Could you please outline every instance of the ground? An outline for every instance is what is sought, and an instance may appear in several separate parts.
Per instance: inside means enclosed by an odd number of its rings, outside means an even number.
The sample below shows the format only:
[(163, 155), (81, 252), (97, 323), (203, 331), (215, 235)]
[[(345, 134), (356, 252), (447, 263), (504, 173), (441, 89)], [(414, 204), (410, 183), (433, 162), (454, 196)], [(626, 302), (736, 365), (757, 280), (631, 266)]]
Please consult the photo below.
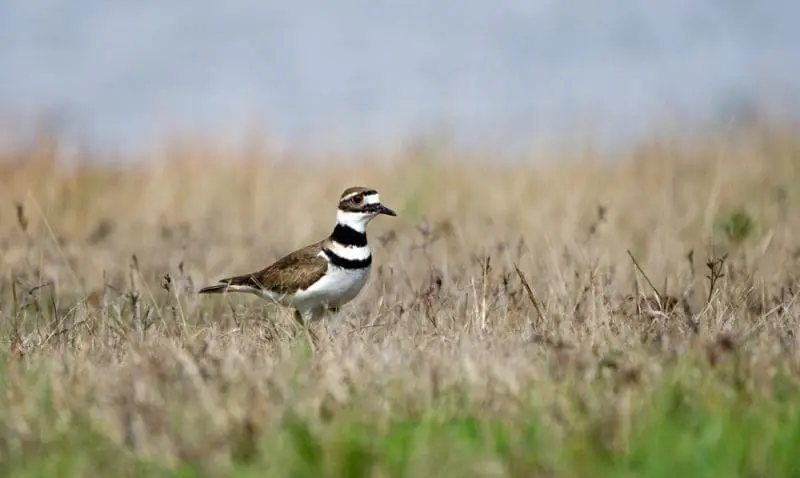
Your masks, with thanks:
[[(654, 138), (612, 157), (585, 148), (552, 155), (546, 163), (520, 160), (492, 164), (492, 157), (427, 143), (389, 155), (305, 165), (260, 146), (235, 154), (204, 140), (171, 143), (146, 154), (136, 163), (58, 162), (63, 147), (46, 134), (30, 144), (0, 147), (0, 334), (1, 338), (0, 468), (5, 476), (311, 476), (395, 477), (582, 476), (797, 476), (800, 471), (800, 354), (798, 346), (800, 263), (800, 137), (795, 126), (758, 124), (736, 133)], [(339, 192), (352, 184), (374, 187), (399, 216), (378, 218), (369, 226), (375, 270), (363, 293), (340, 312), (338, 321), (313, 327), (320, 340), (316, 349), (295, 329), (291, 313), (249, 296), (198, 296), (195, 290), (222, 277), (252, 270), (331, 232)]]

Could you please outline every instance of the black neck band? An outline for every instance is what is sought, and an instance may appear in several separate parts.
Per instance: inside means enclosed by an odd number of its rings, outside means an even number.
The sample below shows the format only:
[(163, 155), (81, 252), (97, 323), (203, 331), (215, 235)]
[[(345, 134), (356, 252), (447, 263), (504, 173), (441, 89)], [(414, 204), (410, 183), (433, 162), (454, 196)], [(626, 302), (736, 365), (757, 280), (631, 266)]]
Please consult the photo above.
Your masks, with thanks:
[(344, 258), (339, 256), (329, 249), (325, 248), (323, 250), (333, 265), (346, 269), (362, 269), (370, 266), (372, 261), (371, 255), (364, 259), (359, 259), (353, 260)]
[(359, 247), (367, 246), (367, 238), (366, 233), (359, 232), (352, 228), (343, 224), (337, 223), (331, 235), (331, 239), (344, 246)]

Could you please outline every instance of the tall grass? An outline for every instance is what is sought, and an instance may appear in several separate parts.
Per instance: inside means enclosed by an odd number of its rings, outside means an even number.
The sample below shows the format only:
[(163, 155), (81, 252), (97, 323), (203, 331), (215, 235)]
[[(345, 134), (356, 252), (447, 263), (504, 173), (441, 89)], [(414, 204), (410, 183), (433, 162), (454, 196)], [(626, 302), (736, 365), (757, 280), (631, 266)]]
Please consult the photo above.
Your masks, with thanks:
[[(164, 147), (133, 165), (85, 161), (64, 164), (59, 142), (46, 135), (24, 148), (9, 144), (0, 151), (0, 362), (0, 468), (5, 476), (378, 476), (798, 476), (800, 461), (794, 451), (800, 432), (800, 355), (798, 351), (800, 246), (800, 143), (795, 126), (762, 125), (736, 136), (645, 143), (610, 161), (588, 153), (554, 158), (550, 164), (459, 162), (457, 151), (433, 148), (398, 152), (394, 161), (294, 165), (277, 159), (267, 148), (254, 148), (242, 157), (202, 142)], [(374, 220), (369, 229), (375, 268), (365, 291), (332, 323), (313, 326), (321, 341), (315, 350), (294, 331), (290, 312), (247, 296), (197, 297), (196, 289), (225, 275), (250, 271), (327, 234), (333, 225), (335, 201), (342, 189), (354, 184), (372, 185), (400, 216)]]

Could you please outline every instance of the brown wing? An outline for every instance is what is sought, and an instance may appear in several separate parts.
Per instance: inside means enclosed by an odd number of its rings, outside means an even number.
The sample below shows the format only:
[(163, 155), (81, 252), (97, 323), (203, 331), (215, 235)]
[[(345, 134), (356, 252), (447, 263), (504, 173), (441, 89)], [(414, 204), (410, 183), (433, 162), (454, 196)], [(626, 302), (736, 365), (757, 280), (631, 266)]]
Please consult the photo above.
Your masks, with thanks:
[(233, 285), (243, 285), (255, 287), (264, 287), (280, 294), (290, 293), (298, 289), (305, 289), (323, 276), (327, 269), (328, 262), (318, 255), (321, 249), (322, 242), (318, 242), (291, 253), (281, 258), (269, 266), (256, 272), (222, 279), (218, 282)]

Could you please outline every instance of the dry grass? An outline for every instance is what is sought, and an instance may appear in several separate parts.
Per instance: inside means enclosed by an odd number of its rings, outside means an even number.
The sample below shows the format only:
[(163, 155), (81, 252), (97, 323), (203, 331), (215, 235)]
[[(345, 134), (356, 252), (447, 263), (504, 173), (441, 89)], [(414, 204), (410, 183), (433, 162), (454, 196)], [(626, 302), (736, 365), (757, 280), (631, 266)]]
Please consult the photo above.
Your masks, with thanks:
[[(471, 164), (460, 168), (454, 151), (423, 147), (398, 153), (392, 162), (293, 166), (258, 147), (238, 158), (207, 144), (170, 146), (134, 165), (59, 164), (59, 143), (45, 136), (25, 150), (9, 146), (0, 151), (0, 306), (3, 361), (0, 454), (6, 474), (105, 475), (111, 473), (193, 476), (584, 476), (661, 473), (778, 475), (797, 470), (791, 443), (799, 436), (800, 356), (797, 345), (800, 238), (800, 141), (795, 127), (757, 126), (733, 139), (710, 137), (678, 145), (666, 140), (650, 143), (609, 162), (588, 153), (547, 166)], [(196, 289), (224, 275), (247, 271), (330, 232), (338, 192), (353, 184), (373, 185), (400, 216), (375, 220), (369, 229), (376, 269), (364, 293), (342, 312), (341, 322), (317, 329), (322, 342), (315, 353), (292, 334), (290, 313), (249, 297), (197, 297)]]

